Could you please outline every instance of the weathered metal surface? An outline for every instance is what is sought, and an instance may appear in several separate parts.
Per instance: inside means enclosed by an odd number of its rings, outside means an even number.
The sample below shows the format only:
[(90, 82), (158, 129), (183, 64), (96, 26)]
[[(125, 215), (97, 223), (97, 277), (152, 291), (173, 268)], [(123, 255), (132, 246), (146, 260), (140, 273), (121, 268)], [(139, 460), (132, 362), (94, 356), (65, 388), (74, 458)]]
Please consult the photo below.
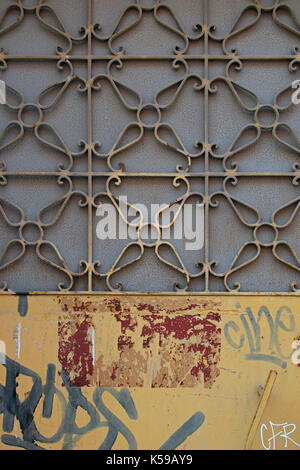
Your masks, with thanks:
[(35, 295), (26, 297), (4, 294), (0, 303), (0, 341), (6, 354), (0, 365), (0, 406), (1, 450), (14, 447), (57, 449), (65, 448), (84, 449), (108, 448), (119, 449), (157, 449), (161, 448), (198, 449), (223, 449), (264, 448), (298, 449), (300, 444), (300, 419), (298, 394), (300, 370), (292, 359), (292, 354), (300, 354), (293, 343), (300, 333), (300, 299), (294, 296), (239, 295), (226, 296), (82, 295)]

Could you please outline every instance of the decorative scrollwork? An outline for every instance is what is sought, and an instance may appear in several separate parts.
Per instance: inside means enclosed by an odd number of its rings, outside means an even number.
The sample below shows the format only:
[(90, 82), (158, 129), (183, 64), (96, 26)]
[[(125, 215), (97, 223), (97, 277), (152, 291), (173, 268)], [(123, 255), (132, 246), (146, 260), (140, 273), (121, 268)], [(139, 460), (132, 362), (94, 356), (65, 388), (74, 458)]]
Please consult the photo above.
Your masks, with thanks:
[[(294, 277), (289, 286), (290, 292), (299, 294), (299, 240), (286, 235), (299, 221), (300, 197), (294, 194), (278, 200), (277, 208), (266, 217), (257, 202), (248, 202), (241, 190), (242, 181), (246, 181), (250, 191), (253, 179), (274, 179), (273, 192), (278, 194), (275, 179), (281, 177), (292, 190), (299, 190), (300, 172), (299, 160), (300, 140), (297, 126), (287, 119), (293, 105), (290, 101), (282, 103), (285, 96), (290, 96), (291, 84), (286, 84), (274, 94), (272, 102), (265, 102), (264, 97), (239, 77), (247, 75), (247, 65), (251, 60), (261, 64), (271, 60), (284, 62), (292, 80), (299, 68), (300, 59), (299, 46), (292, 44), (289, 54), (272, 56), (240, 54), (239, 41), (246, 36), (251, 37), (267, 18), (281, 32), (298, 42), (300, 34), (299, 10), (290, 6), (287, 0), (250, 0), (248, 5), (233, 11), (234, 20), (222, 35), (214, 21), (213, 1), (199, 0), (199, 16), (189, 15), (189, 2), (170, 2), (163, 0), (128, 0), (127, 4), (113, 2), (112, 25), (104, 25), (95, 0), (86, 0), (86, 18), (76, 18), (79, 33), (71, 33), (68, 26), (74, 11), (51, 5), (51, 0), (33, 0), (28, 7), (26, 0), (13, 0), (0, 11), (0, 73), (6, 85), (6, 99), (0, 133), (0, 292), (14, 289), (4, 275), (16, 268), (29, 250), (33, 250), (36, 257), (57, 273), (57, 290), (69, 292), (75, 291), (77, 281), (83, 282), (85, 292), (104, 291), (127, 291), (117, 276), (143, 262), (146, 251), (151, 250), (160, 264), (173, 272), (177, 280), (172, 284), (175, 292), (213, 292), (216, 281), (222, 284), (220, 290), (232, 293), (243, 291), (244, 285), (237, 277), (258, 261), (267, 249), (280, 266), (288, 266)], [(164, 229), (172, 229), (193, 197), (204, 207), (205, 231), (204, 249), (199, 255), (196, 251), (192, 269), (185, 253), (180, 251), (174, 241), (163, 239)], [(134, 231), (136, 238), (122, 246), (116, 242), (108, 267), (104, 267), (101, 250), (95, 254), (93, 237), (96, 209), (105, 201), (112, 206), (123, 223)], [(85, 256), (75, 254), (77, 267), (71, 269), (65, 253), (49, 235), (67, 216), (73, 201), (86, 221), (87, 244)], [(123, 207), (118, 193), (130, 179), (138, 185), (156, 178), (163, 180), (166, 190), (177, 191), (175, 197), (166, 197), (151, 220), (146, 220), (143, 213), (130, 197)], [(242, 171), (241, 161), (246, 152), (249, 159), (266, 135), (294, 159), (288, 171)], [(38, 177), (40, 193), (47, 178), (56, 189), (57, 196), (37, 209), (34, 217), (26, 214), (26, 207), (4, 192), (14, 185), (15, 178)], [(219, 151), (220, 143), (210, 137), (214, 122), (210, 109), (211, 100), (217, 100), (223, 88), (246, 120), (246, 124), (235, 121), (236, 130), (229, 126), (227, 144)], [(238, 246), (225, 255), (223, 262), (212, 255), (212, 222), (216, 214), (222, 212), (221, 205), (230, 212), (232, 227), (236, 224), (249, 234), (247, 239), (240, 237)], [(51, 64), (59, 78), (42, 84), (30, 100), (9, 73), (12, 62)], [(13, 54), (5, 39), (22, 30), (29, 16), (36, 29), (37, 42), (42, 31), (57, 44), (51, 55)], [(150, 67), (153, 62), (166, 64), (172, 77), (154, 90), (152, 98), (145, 98), (132, 78), (125, 78), (129, 65), (138, 62)], [(39, 163), (43, 161), (44, 152), (50, 152), (54, 161), (54, 170), (11, 169), (10, 155), (28, 139), (39, 146)], [(55, 113), (59, 112), (71, 92), (74, 101), (85, 102), (84, 131), (73, 144), (64, 126), (55, 124)], [(169, 37), (169, 52), (163, 54), (164, 43), (155, 53), (135, 54), (127, 51), (126, 41), (144, 28), (148, 19), (158, 33)], [(173, 171), (141, 171), (134, 158), (147, 139), (174, 159)], [(95, 117), (95, 110), (104, 112), (111, 103), (105, 103), (105, 90), (111, 93), (117, 104), (128, 116), (128, 120), (120, 124), (109, 144), (105, 144), (105, 130)], [(200, 108), (199, 135), (192, 139), (190, 131), (184, 133), (182, 123), (185, 119), (178, 104), (187, 91)], [(148, 227), (157, 235), (151, 240), (143, 238), (143, 230)], [(168, 223), (162, 222), (163, 213), (177, 206)], [(128, 216), (127, 209), (134, 209), (136, 216), (133, 222)], [(213, 71), (212, 64), (223, 64), (223, 71)], [(71, 123), (74, 115), (67, 110), (64, 114)], [(220, 227), (224, 239), (230, 236), (224, 227)], [(133, 249), (136, 253), (128, 261), (128, 255)], [(128, 171), (132, 161), (136, 171)], [(151, 290), (151, 286), (144, 286), (145, 291)], [(173, 112), (177, 119), (169, 119)]]

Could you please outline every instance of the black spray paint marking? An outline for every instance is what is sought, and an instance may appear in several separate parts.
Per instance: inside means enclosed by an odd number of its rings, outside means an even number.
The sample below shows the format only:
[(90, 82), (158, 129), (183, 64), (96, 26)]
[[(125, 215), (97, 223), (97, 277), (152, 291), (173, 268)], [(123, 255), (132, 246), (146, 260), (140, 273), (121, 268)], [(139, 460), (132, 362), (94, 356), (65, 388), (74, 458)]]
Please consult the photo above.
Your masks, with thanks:
[[(27, 450), (46, 450), (35, 442), (54, 443), (63, 439), (62, 450), (71, 450), (83, 435), (97, 428), (108, 427), (107, 435), (98, 450), (111, 450), (119, 434), (123, 435), (127, 442), (129, 450), (137, 449), (137, 441), (127, 426), (105, 406), (102, 397), (105, 392), (111, 394), (126, 412), (129, 418), (136, 420), (138, 415), (134, 402), (128, 389), (122, 389), (118, 391), (113, 388), (100, 387), (95, 389), (93, 396), (94, 404), (90, 403), (84, 396), (80, 387), (71, 387), (70, 381), (66, 372), (62, 370), (62, 378), (68, 394), (68, 400), (55, 385), (55, 364), (48, 364), (46, 383), (43, 387), (41, 379), (38, 374), (10, 359), (6, 355), (6, 363), (2, 365), (6, 368), (6, 382), (5, 387), (0, 384), (0, 414), (3, 414), (3, 431), (10, 434), (13, 430), (15, 418), (19, 421), (23, 439), (7, 434), (3, 434), (1, 439), (4, 444), (11, 446), (20, 447)], [(45, 437), (38, 431), (34, 419), (34, 413), (43, 395), (43, 417), (47, 419), (52, 416), (53, 406), (55, 394), (59, 400), (62, 411), (61, 421), (56, 432), (51, 437)], [(204, 414), (196, 413), (168, 439), (161, 449), (176, 449), (185, 439), (199, 428), (204, 421)], [(31, 390), (24, 401), (20, 401), (17, 392), (17, 379), (21, 374), (31, 378), (33, 383)], [(87, 425), (78, 428), (76, 421), (76, 416), (78, 407), (86, 411), (90, 419)], [(107, 421), (101, 420), (102, 415)]]
[[(263, 305), (259, 310), (256, 319), (250, 307), (246, 307), (246, 312), (240, 313), (240, 319), (245, 333), (242, 333), (239, 325), (233, 321), (228, 322), (224, 328), (224, 332), (226, 339), (231, 346), (237, 350), (242, 348), (247, 340), (249, 349), (249, 353), (244, 355), (246, 360), (252, 360), (265, 361), (273, 363), (284, 369), (287, 367), (287, 361), (290, 357), (292, 353), (286, 356), (281, 349), (278, 336), (279, 330), (292, 333), (295, 329), (295, 318), (290, 308), (286, 306), (279, 307), (274, 320), (267, 307)], [(261, 328), (260, 323), (262, 318), (266, 318), (269, 329), (269, 342), (267, 351), (262, 351), (261, 338)], [(289, 323), (288, 327), (283, 321), (282, 316), (283, 312), (288, 315)], [(236, 340), (233, 339), (230, 330), (235, 332)], [(239, 303), (236, 307), (240, 308)]]
[(26, 316), (28, 309), (28, 299), (27, 294), (21, 294), (19, 295), (18, 296), (18, 312), (20, 315), (22, 317)]

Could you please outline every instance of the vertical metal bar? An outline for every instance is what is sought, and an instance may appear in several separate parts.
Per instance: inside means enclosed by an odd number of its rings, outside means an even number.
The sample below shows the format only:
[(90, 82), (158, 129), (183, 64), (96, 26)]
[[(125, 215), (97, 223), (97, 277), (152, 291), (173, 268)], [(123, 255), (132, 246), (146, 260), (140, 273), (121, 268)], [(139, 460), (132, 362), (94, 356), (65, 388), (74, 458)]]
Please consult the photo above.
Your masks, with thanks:
[(263, 392), (252, 422), (249, 430), (246, 442), (244, 449), (247, 450), (251, 449), (253, 441), (257, 431), (257, 429), (270, 396), (277, 376), (277, 372), (273, 370), (270, 370)]
[(88, 291), (93, 292), (92, 264), (93, 258), (93, 219), (92, 206), (93, 184), (93, 180), (92, 173), (93, 169), (92, 154), (92, 142), (93, 138), (92, 123), (92, 90), (91, 86), (92, 74), (92, 33), (91, 35), (92, 27), (92, 0), (88, 0), (88, 63), (87, 61), (88, 69), (88, 262), (89, 266), (88, 275)]
[(208, 267), (209, 261), (209, 178), (208, 174), (209, 170), (209, 154), (208, 147), (209, 137), (208, 114), (208, 102), (209, 70), (209, 64), (208, 57), (209, 53), (208, 46), (208, 0), (204, 0), (204, 53), (205, 57), (204, 62), (204, 77), (205, 81), (204, 100), (204, 124), (205, 128), (204, 130), (205, 152), (205, 267), (206, 265), (205, 274), (205, 292), (209, 292), (209, 271)]

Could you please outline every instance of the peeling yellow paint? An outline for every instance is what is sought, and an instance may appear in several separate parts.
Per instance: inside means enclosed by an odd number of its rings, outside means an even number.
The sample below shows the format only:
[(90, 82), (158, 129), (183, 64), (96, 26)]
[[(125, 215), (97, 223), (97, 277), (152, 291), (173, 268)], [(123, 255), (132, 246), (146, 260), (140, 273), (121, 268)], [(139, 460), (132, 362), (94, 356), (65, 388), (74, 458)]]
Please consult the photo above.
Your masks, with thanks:
[[(293, 342), (300, 334), (300, 302), (297, 296), (240, 295), (222, 296), (89, 295), (28, 295), (28, 311), (24, 317), (18, 314), (18, 296), (6, 294), (0, 297), (0, 312), (1, 326), (0, 335), (1, 353), (4, 348), (7, 357), (37, 374), (46, 385), (48, 365), (55, 365), (55, 386), (58, 392), (54, 396), (50, 417), (43, 416), (44, 390), (33, 415), (36, 427), (43, 436), (55, 435), (65, 415), (65, 410), (69, 401), (67, 388), (63, 386), (62, 369), (58, 354), (60, 341), (57, 323), (62, 319), (72, 322), (66, 340), (75, 333), (74, 324), (88, 316), (90, 323), (84, 326), (94, 374), (86, 376), (90, 386), (82, 386), (81, 392), (95, 409), (95, 390), (102, 390), (104, 404), (132, 433), (139, 449), (159, 449), (168, 438), (198, 411), (206, 416), (202, 425), (179, 445), (179, 449), (243, 449), (261, 397), (258, 390), (265, 384), (271, 369), (277, 372), (276, 381), (260, 418), (252, 444), (252, 449), (263, 449), (263, 445), (274, 445), (270, 422), (295, 424), (295, 430), (286, 438), (283, 431), (275, 439), (276, 449), (300, 449), (300, 411), (298, 403), (300, 368), (292, 362)], [(173, 320), (177, 318), (207, 319), (220, 330), (220, 350), (213, 360), (207, 348), (202, 366), (212, 369), (212, 379), (205, 383), (202, 372), (196, 377), (189, 372), (199, 362), (200, 346), (208, 348), (213, 335), (208, 337), (193, 334), (188, 338), (177, 338), (172, 325), (167, 331), (165, 319)], [(72, 437), (73, 449), (97, 449), (105, 439), (108, 429), (104, 425)], [(117, 391), (127, 387), (138, 416), (132, 418), (118, 400), (102, 387), (113, 387)], [(32, 393), (33, 379), (21, 373), (18, 378), (17, 393), (21, 402)], [(24, 435), (16, 418), (12, 432), (3, 430), (3, 401), (0, 400), (0, 420), (1, 436), (8, 435), (21, 439)], [(56, 441), (43, 443), (36, 440), (35, 444), (47, 449), (61, 449), (66, 443), (65, 431)], [(76, 422), (79, 427), (89, 423), (87, 413), (78, 407)], [(119, 433), (113, 449), (128, 449), (128, 440)], [(0, 363), (0, 380), (2, 399), (6, 384), (6, 367)], [(153, 335), (142, 337), (150, 320), (154, 326)], [(13, 448), (1, 442), (0, 449)], [(97, 410), (102, 422), (108, 419)], [(70, 355), (71, 365), (74, 352), (71, 347)], [(187, 345), (192, 345), (191, 349), (187, 355)], [(112, 370), (122, 363), (122, 369)], [(219, 321), (214, 320), (213, 314), (219, 316)], [(116, 388), (115, 383), (123, 384)]]

